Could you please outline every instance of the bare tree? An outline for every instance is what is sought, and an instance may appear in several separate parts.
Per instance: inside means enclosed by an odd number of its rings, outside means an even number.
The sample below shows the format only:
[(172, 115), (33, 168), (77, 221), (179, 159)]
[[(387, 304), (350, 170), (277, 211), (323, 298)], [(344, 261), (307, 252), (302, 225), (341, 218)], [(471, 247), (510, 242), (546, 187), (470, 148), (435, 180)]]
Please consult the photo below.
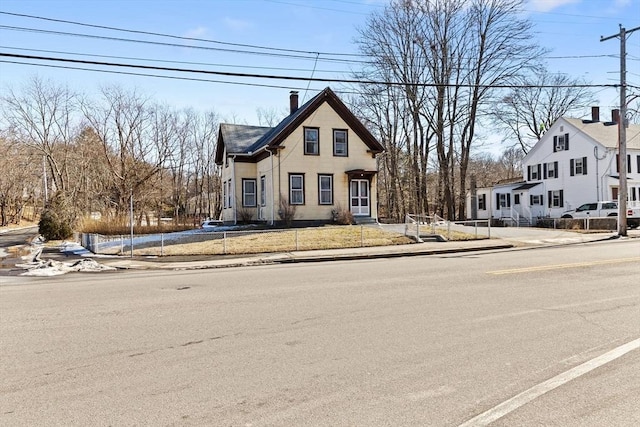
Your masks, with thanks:
[(193, 152), (193, 172), (194, 176), (193, 183), (195, 197), (194, 204), (194, 215), (205, 218), (217, 217), (221, 210), (221, 189), (218, 174), (218, 167), (214, 162), (216, 146), (217, 130), (219, 122), (218, 116), (215, 112), (211, 111), (201, 115), (194, 115), (192, 136), (194, 149)]
[(162, 112), (157, 112), (148, 99), (133, 91), (126, 91), (120, 87), (113, 86), (101, 88), (102, 99), (96, 103), (86, 101), (81, 105), (86, 119), (100, 139), (104, 158), (108, 166), (110, 183), (112, 187), (112, 202), (117, 216), (122, 216), (127, 209), (130, 195), (140, 196), (148, 180), (160, 172), (168, 154), (168, 137), (167, 130), (160, 126), (162, 122)]
[[(411, 0), (393, 1), (381, 14), (373, 14), (368, 20), (364, 28), (360, 29), (358, 43), (360, 51), (371, 58), (371, 66), (357, 77), (394, 82), (400, 82), (405, 84), (394, 88), (383, 88), (377, 87), (372, 90), (363, 89), (360, 94), (368, 100), (364, 101), (374, 105), (380, 101), (394, 104), (396, 119), (385, 123), (398, 127), (381, 132), (388, 135), (396, 134), (406, 141), (405, 148), (410, 165), (405, 186), (410, 196), (408, 202), (415, 213), (429, 213), (426, 180), (426, 172), (431, 134), (422, 114), (425, 108), (428, 92), (421, 84), (426, 82), (425, 70), (428, 64), (417, 41), (425, 31), (424, 26), (424, 16)], [(388, 157), (389, 161), (394, 161), (395, 157)]]
[(476, 144), (476, 128), (489, 113), (500, 93), (500, 86), (511, 84), (528, 69), (535, 65), (543, 51), (531, 42), (531, 23), (520, 18), (523, 5), (523, 0), (435, 0), (424, 2), (395, 0), (381, 13), (374, 15), (360, 32), (360, 49), (372, 57), (373, 75), (384, 77), (394, 83), (402, 83), (403, 96), (409, 120), (405, 133), (411, 142), (407, 147), (407, 153), (413, 161), (412, 178), (416, 180), (413, 186), (418, 201), (426, 187), (431, 141), (435, 146), (438, 175), (436, 210), (446, 218), (464, 217), (467, 170), (472, 150)]
[(74, 115), (77, 111), (77, 95), (68, 88), (37, 77), (33, 77), (19, 89), (7, 88), (6, 94), (1, 97), (5, 122), (12, 131), (17, 141), (37, 151), (44, 157), (50, 177), (52, 181), (53, 190), (67, 192), (70, 185), (68, 170), (69, 158), (72, 152), (70, 148), (74, 136), (73, 119)]
[(35, 211), (35, 196), (40, 193), (41, 182), (40, 178), (41, 167), (37, 159), (41, 156), (34, 155), (34, 151), (11, 141), (7, 138), (0, 136), (0, 150), (3, 154), (0, 158), (0, 202), (0, 226), (5, 226), (11, 223), (19, 224), (25, 213), (26, 204), (30, 204), (33, 211)]
[(513, 89), (498, 102), (492, 119), (505, 133), (505, 141), (512, 141), (526, 154), (558, 118), (573, 112), (578, 112), (594, 102), (593, 95), (589, 89), (581, 86), (583, 81), (561, 74), (551, 74), (545, 69), (541, 68), (526, 76), (521, 80), (519, 86)]
[(274, 127), (284, 119), (288, 114), (288, 112), (274, 107), (269, 108), (258, 107), (256, 113), (258, 120), (258, 125), (263, 126)]

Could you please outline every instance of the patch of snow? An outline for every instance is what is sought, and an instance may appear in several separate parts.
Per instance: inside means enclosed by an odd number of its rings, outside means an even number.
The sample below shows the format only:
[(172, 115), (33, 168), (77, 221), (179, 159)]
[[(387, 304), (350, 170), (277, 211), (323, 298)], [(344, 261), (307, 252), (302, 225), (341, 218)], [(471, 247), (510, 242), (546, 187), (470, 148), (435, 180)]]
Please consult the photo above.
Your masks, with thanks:
[(28, 270), (20, 275), (24, 276), (32, 276), (45, 277), (61, 275), (71, 272), (96, 272), (117, 270), (116, 268), (100, 264), (94, 260), (89, 258), (85, 258), (72, 263), (66, 263), (53, 260), (46, 260), (48, 261), (39, 260), (24, 264), (16, 264), (16, 267), (23, 268)]

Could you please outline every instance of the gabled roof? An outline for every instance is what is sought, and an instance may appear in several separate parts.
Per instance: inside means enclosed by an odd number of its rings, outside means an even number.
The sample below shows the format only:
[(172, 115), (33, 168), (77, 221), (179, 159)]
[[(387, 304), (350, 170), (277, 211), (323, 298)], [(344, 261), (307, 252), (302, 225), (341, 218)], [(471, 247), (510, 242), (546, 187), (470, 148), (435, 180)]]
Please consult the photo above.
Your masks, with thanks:
[(296, 110), (273, 128), (241, 125), (220, 124), (220, 128), (215, 160), (217, 164), (223, 164), (224, 147), (229, 155), (254, 156), (258, 153), (270, 148), (276, 148), (315, 111), (326, 101), (368, 147), (372, 153), (380, 153), (385, 149), (328, 86)]
[[(618, 125), (613, 122), (596, 122), (572, 118), (564, 118), (567, 122), (591, 138), (605, 147), (610, 148), (617, 148), (618, 144)], [(634, 124), (630, 124), (626, 129), (626, 139), (628, 148), (640, 149), (640, 125)]]
[[(545, 133), (542, 137), (527, 154), (523, 160), (526, 164), (526, 159), (533, 155), (545, 141), (550, 140), (552, 131), (564, 124), (572, 127), (573, 129), (570, 134), (574, 134), (580, 132), (596, 144), (599, 144), (604, 147), (616, 149), (618, 146), (618, 125), (614, 122), (606, 122), (586, 120), (573, 118), (562, 117), (555, 121), (550, 130)], [(627, 148), (636, 149), (640, 149), (640, 125), (634, 124), (630, 124), (626, 130), (626, 134)]]

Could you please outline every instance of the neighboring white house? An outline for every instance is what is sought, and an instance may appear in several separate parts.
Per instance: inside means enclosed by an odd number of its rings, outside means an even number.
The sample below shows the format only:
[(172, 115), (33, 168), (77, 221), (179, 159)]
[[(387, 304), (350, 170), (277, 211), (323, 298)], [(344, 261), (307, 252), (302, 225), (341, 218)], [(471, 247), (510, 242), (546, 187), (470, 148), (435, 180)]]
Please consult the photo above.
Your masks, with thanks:
[[(502, 219), (511, 219), (520, 223), (535, 224), (537, 219), (547, 217), (558, 218), (567, 210), (574, 209), (584, 203), (618, 199), (619, 179), (618, 165), (619, 123), (619, 110), (613, 110), (611, 122), (600, 122), (598, 107), (592, 107), (592, 119), (585, 120), (563, 117), (557, 120), (522, 160), (523, 179), (516, 183), (500, 184), (490, 188), (477, 189), (476, 194), (467, 196), (467, 213), (471, 215), (472, 200), (476, 202), (477, 219), (497, 218)], [(629, 205), (640, 205), (640, 125), (629, 125), (626, 129), (627, 153), (627, 184)]]

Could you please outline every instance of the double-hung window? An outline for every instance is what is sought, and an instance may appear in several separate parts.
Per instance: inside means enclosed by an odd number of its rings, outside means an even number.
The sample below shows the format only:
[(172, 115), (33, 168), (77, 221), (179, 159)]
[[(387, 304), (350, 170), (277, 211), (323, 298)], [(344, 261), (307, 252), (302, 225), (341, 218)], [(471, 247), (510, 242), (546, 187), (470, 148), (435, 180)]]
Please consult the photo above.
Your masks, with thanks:
[(333, 175), (325, 174), (319, 174), (318, 177), (318, 191), (319, 199), (318, 201), (320, 205), (333, 205)]
[(266, 178), (264, 175), (260, 177), (260, 205), (262, 206), (266, 206)]
[(570, 162), (570, 174), (571, 176), (578, 175), (587, 175), (587, 157), (581, 157), (583, 158), (571, 159)]
[(291, 173), (293, 174), (289, 174), (289, 203), (292, 205), (303, 205), (305, 200), (304, 191), (304, 174)]
[[(631, 159), (631, 155), (628, 154), (627, 157), (627, 173), (631, 173), (632, 172)], [(619, 174), (620, 168), (620, 158), (619, 154), (616, 154), (616, 172), (618, 172)], [(639, 161), (639, 169), (640, 167), (640, 160)], [(640, 159), (640, 155), (639, 158)]]
[(477, 196), (478, 210), (486, 210), (486, 194), (481, 194)]
[(242, 197), (244, 207), (255, 207), (257, 202), (256, 185), (256, 179), (243, 179), (242, 181), (243, 195), (243, 199)]
[(319, 128), (304, 127), (304, 155), (319, 155)]
[(535, 165), (529, 165), (528, 168), (528, 175), (527, 180), (530, 181), (540, 180), (541, 178), (541, 166), (542, 165), (539, 164)]
[(511, 202), (510, 193), (498, 193), (497, 196), (496, 200), (496, 204), (498, 209), (511, 207)]
[(569, 150), (569, 134), (567, 133), (563, 135), (558, 135), (553, 137), (554, 142), (553, 151), (554, 152), (561, 151), (565, 151)]
[(543, 196), (541, 195), (530, 195), (530, 204), (531, 206), (536, 205), (542, 205), (543, 203)]
[(227, 205), (227, 183), (226, 179), (223, 183), (222, 191), (223, 207), (225, 210), (228, 206)]
[(563, 190), (554, 190), (552, 191), (548, 191), (548, 206), (551, 208), (555, 208), (562, 207), (564, 206), (563, 195)]
[(544, 166), (544, 178), (558, 178), (558, 162), (556, 161), (554, 162), (546, 163)]
[(347, 130), (335, 129), (333, 131), (333, 156), (341, 156), (345, 157), (348, 156), (348, 135)]

